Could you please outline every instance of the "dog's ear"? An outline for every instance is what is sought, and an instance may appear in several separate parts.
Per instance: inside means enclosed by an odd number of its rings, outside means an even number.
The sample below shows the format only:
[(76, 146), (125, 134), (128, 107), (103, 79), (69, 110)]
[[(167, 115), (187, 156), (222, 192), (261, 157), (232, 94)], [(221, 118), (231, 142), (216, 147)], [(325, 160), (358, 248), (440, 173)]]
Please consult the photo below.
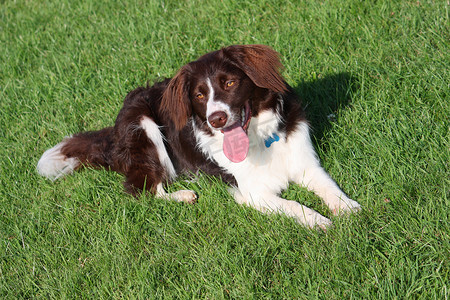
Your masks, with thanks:
[(162, 99), (161, 105), (159, 110), (164, 116), (168, 116), (173, 122), (177, 130), (181, 130), (186, 124), (188, 120), (192, 113), (191, 103), (189, 97), (189, 90), (188, 73), (186, 69), (182, 68), (170, 81), (163, 94)]
[(222, 49), (224, 56), (231, 60), (233, 64), (239, 67), (257, 86), (271, 90), (275, 92), (283, 92), (287, 91), (287, 85), (286, 83), (280, 74), (280, 69), (283, 67), (279, 59), (278, 53), (269, 47), (264, 45), (234, 45)]

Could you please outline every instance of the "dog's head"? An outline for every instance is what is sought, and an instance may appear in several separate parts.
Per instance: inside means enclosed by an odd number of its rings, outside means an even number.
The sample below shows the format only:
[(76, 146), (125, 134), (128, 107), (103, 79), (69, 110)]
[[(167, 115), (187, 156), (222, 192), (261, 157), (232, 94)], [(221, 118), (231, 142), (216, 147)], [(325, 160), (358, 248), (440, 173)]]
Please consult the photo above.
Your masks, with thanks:
[(205, 55), (181, 68), (170, 82), (163, 95), (160, 111), (172, 120), (178, 130), (182, 129), (192, 115), (198, 117), (203, 124), (207, 124), (211, 131), (220, 130), (227, 136), (227, 132), (234, 132), (234, 137), (247, 129), (251, 116), (257, 114), (258, 102), (268, 94), (281, 93), (287, 91), (287, 86), (279, 72), (282, 66), (278, 57), (278, 53), (267, 46), (261, 45), (234, 45)]

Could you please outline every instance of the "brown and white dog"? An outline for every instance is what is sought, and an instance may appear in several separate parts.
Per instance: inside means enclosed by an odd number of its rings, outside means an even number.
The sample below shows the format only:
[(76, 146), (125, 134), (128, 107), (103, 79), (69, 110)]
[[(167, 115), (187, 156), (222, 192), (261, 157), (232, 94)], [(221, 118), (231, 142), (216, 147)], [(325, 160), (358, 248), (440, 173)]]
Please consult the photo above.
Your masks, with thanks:
[(293, 182), (310, 189), (323, 199), (334, 213), (360, 210), (360, 205), (346, 196), (320, 165), (309, 136), (309, 127), (299, 101), (292, 88), (284, 81), (279, 72), (281, 65), (277, 52), (264, 45), (234, 45), (205, 55), (181, 68), (174, 77), (148, 87), (140, 87), (127, 95), (113, 127), (105, 128), (99, 131), (79, 133), (64, 140), (44, 153), (37, 165), (38, 173), (52, 179), (61, 177), (84, 165), (109, 168), (125, 175), (124, 186), (128, 192), (135, 194), (144, 189), (154, 193), (157, 197), (192, 203), (198, 198), (193, 191), (183, 190), (168, 194), (163, 186), (181, 174), (194, 174), (200, 171), (220, 177), (232, 186), (231, 192), (238, 203), (246, 204), (265, 212), (280, 212), (295, 218), (301, 223), (312, 227), (316, 225), (324, 227), (331, 223), (329, 219), (295, 201), (285, 200), (278, 195)]

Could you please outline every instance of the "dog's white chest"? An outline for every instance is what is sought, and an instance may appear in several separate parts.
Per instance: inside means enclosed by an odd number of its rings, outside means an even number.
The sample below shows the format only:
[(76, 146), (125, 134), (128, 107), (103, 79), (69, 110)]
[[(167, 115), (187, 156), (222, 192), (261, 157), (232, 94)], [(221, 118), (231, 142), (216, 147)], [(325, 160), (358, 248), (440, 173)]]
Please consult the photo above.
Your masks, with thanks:
[(240, 189), (244, 194), (246, 190), (257, 190), (277, 193), (286, 188), (292, 177), (292, 170), (296, 169), (299, 163), (298, 158), (301, 154), (302, 144), (309, 140), (307, 125), (302, 123), (295, 132), (291, 133), (287, 140), (285, 133), (278, 131), (278, 126), (279, 122), (278, 115), (272, 112), (263, 112), (258, 117), (252, 119), (248, 131), (248, 135), (250, 142), (250, 146), (248, 154), (245, 160), (239, 163), (233, 163), (223, 154), (223, 138), (222, 133), (216, 131), (213, 137), (204, 134), (197, 129), (195, 133), (199, 147), (208, 157), (214, 161), (225, 170), (236, 178)]

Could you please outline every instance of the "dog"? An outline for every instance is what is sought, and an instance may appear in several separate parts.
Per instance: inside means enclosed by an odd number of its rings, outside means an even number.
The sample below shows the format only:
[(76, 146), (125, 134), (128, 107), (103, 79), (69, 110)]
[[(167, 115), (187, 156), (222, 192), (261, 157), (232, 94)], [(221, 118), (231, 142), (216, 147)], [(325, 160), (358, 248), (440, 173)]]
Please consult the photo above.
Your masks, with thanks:
[(283, 199), (278, 194), (292, 182), (305, 187), (321, 197), (334, 214), (360, 210), (360, 205), (345, 194), (321, 166), (310, 139), (309, 126), (299, 100), (294, 91), (279, 74), (282, 66), (277, 52), (265, 45), (232, 45), (204, 55), (182, 67), (173, 78), (131, 91), (125, 99), (114, 126), (97, 131), (79, 133), (67, 138), (43, 154), (36, 167), (40, 174), (51, 179), (57, 179), (83, 166), (102, 167), (121, 173), (125, 176), (124, 186), (126, 191), (137, 196), (142, 190), (150, 192), (157, 197), (190, 203), (197, 201), (197, 194), (189, 189), (169, 193), (163, 188), (180, 174), (194, 174), (200, 172), (219, 177), (231, 186), (230, 191), (237, 203), (249, 205), (260, 211), (283, 213), (310, 227), (318, 226), (324, 228), (332, 224), (329, 219), (295, 201)]

